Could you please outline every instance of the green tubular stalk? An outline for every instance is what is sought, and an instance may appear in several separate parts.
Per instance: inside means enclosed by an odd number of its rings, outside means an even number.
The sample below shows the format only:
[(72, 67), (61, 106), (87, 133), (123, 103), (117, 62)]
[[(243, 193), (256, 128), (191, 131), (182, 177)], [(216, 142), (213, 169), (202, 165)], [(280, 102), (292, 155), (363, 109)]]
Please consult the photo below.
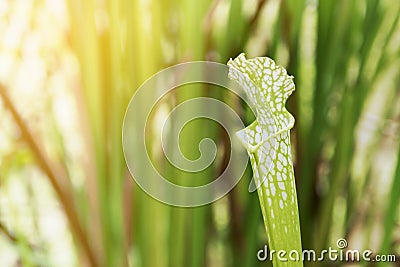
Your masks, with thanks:
[[(288, 75), (285, 69), (275, 64), (273, 60), (265, 57), (247, 60), (243, 53), (234, 60), (228, 62), (230, 78), (237, 81), (245, 90), (257, 113), (256, 121), (247, 128), (237, 133), (241, 140), (248, 151), (250, 157), (267, 234), (269, 247), (268, 259), (271, 253), (274, 267), (291, 266), (304, 266), (301, 260), (302, 249), (296, 189), (291, 154), (289, 130), (294, 126), (294, 118), (286, 109), (284, 104), (294, 89), (292, 77)], [(282, 250), (286, 253), (279, 258), (277, 252)]]
[(399, 206), (400, 194), (400, 187), (395, 185), (400, 184), (400, 146), (399, 149), (397, 163), (396, 168), (392, 184), (393, 184), (390, 194), (384, 223), (384, 229), (385, 229), (380, 253), (385, 254), (394, 253), (391, 251), (392, 243), (392, 236), (396, 223), (396, 217)]

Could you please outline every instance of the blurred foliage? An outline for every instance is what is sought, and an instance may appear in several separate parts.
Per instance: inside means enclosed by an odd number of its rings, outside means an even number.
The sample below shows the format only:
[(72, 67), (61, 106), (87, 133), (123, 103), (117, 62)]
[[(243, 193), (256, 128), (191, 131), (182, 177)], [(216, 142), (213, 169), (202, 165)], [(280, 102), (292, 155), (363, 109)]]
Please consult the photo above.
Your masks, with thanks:
[[(121, 148), (121, 130), (124, 113), (130, 98), (143, 81), (159, 70), (177, 63), (194, 60), (210, 60), (224, 63), (244, 50), (248, 57), (269, 56), (295, 76), (296, 89), (287, 107), (297, 120), (292, 134), (303, 243), (304, 248), (322, 249), (336, 246), (336, 239), (347, 238), (350, 249), (370, 249), (376, 254), (383, 253), (400, 255), (399, 193), (400, 165), (399, 133), (400, 111), (400, 2), (396, 0), (232, 0), (198, 1), (180, 0), (160, 1), (138, 0), (134, 1), (18, 0), (0, 2), (0, 96), (0, 266), (266, 266), (255, 257), (266, 241), (257, 195), (248, 193), (247, 188), (251, 175), (250, 168), (236, 188), (221, 200), (200, 208), (175, 208), (160, 203), (148, 196), (135, 185), (126, 168)], [(178, 90), (164, 106), (169, 111), (175, 103), (199, 94), (223, 99), (242, 111), (242, 116), (249, 124), (253, 118), (237, 99), (221, 91), (198, 88), (192, 92)], [(190, 155), (193, 141), (204, 135), (205, 122), (187, 130), (181, 144)], [(220, 144), (225, 144), (218, 128), (206, 133)], [(205, 181), (218, 175), (221, 166), (216, 166), (203, 175)], [(166, 166), (164, 172), (175, 172)], [(368, 266), (362, 262), (352, 266)]]

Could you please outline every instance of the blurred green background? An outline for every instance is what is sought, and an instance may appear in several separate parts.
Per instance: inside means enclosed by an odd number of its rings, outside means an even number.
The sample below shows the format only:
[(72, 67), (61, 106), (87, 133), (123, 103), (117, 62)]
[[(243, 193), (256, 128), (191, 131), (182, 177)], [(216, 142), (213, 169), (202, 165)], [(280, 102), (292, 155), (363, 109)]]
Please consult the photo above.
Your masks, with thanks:
[[(129, 100), (143, 81), (165, 67), (192, 60), (209, 60), (225, 63), (243, 51), (248, 57), (269, 56), (295, 76), (296, 92), (290, 97), (288, 108), (296, 119), (292, 140), (304, 248), (318, 250), (335, 246), (338, 238), (347, 238), (349, 249), (370, 249), (375, 254), (400, 254), (400, 145), (400, 0), (203, 0), (199, 1), (103, 0), (0, 0), (0, 222), (0, 266), (132, 266), (136, 267), (231, 266), (269, 266), (257, 260), (257, 251), (263, 248), (266, 240), (257, 194), (246, 191), (252, 175), (250, 167), (235, 189), (215, 203), (198, 208), (181, 208), (171, 207), (154, 200), (137, 187), (127, 170), (122, 152), (121, 135), (123, 116)], [(217, 176), (223, 167), (225, 136), (216, 125), (208, 126), (206, 121), (189, 124), (180, 145), (190, 159), (198, 156), (197, 146), (192, 143), (206, 134), (218, 143), (220, 160), (200, 176), (205, 182)], [(226, 91), (199, 88), (189, 91), (177, 90), (160, 104), (160, 116), (185, 99), (200, 95), (222, 99), (231, 104), (248, 124), (254, 119), (246, 107)], [(314, 266), (400, 266), (387, 263), (320, 263)], [(163, 162), (155, 145), (151, 156)], [(175, 174), (171, 166), (161, 164), (164, 172)]]

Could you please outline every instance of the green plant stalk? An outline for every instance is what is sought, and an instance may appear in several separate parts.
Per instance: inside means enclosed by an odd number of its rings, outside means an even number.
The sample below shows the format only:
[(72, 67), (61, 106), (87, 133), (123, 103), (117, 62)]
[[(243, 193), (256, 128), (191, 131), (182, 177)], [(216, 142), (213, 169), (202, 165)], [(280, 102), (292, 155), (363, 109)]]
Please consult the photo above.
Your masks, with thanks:
[(238, 264), (238, 266), (257, 266), (257, 259), (254, 255), (254, 251), (257, 251), (259, 242), (258, 236), (259, 232), (254, 229), (258, 229), (260, 218), (261, 217), (258, 210), (257, 203), (257, 195), (251, 195), (246, 206), (246, 211), (245, 215), (246, 221), (246, 229), (244, 229), (245, 233), (246, 251), (245, 251), (243, 260), (240, 261), (241, 264)]
[[(253, 173), (258, 193), (267, 234), (269, 247), (268, 258), (272, 255), (273, 265), (277, 267), (288, 266), (304, 266), (301, 260), (302, 250), (296, 188), (292, 163), (289, 130), (294, 126), (294, 118), (286, 109), (284, 105), (287, 99), (294, 89), (293, 77), (289, 76), (284, 68), (276, 65), (274, 61), (266, 57), (247, 60), (243, 53), (234, 60), (228, 62), (230, 77), (242, 85), (256, 110), (257, 118), (250, 126), (237, 133), (249, 153), (253, 169)], [(279, 259), (276, 253), (282, 249), (287, 254)]]
[(396, 218), (399, 205), (400, 195), (400, 187), (398, 186), (400, 183), (400, 147), (399, 147), (397, 163), (395, 172), (388, 203), (384, 224), (384, 229), (385, 229), (380, 253), (387, 253), (385, 254), (393, 253), (392, 248), (392, 236), (396, 223)]
[[(127, 17), (129, 20), (127, 31), (129, 33), (133, 31), (130, 42), (132, 46), (126, 45), (126, 52), (132, 51), (134, 60), (131, 64), (131, 71), (127, 72), (127, 77), (135, 74), (137, 83), (135, 88), (138, 88), (140, 84), (163, 66), (163, 62), (161, 54), (161, 42), (152, 41), (162, 38), (162, 28), (164, 15), (162, 11), (165, 4), (156, 3), (152, 3), (147, 7), (146, 3), (138, 1), (132, 1), (132, 7), (135, 15), (132, 15), (129, 10)], [(138, 266), (166, 266), (168, 259), (169, 249), (155, 249), (161, 247), (167, 247), (168, 232), (164, 230), (168, 227), (170, 207), (163, 204), (155, 200), (145, 193), (138, 187), (136, 188), (134, 204), (136, 209), (134, 216), (134, 221), (132, 227), (134, 230), (134, 239), (133, 243), (138, 249), (138, 255), (135, 259)], [(147, 18), (151, 18), (151, 30), (146, 28)], [(156, 142), (153, 138), (149, 138), (149, 143), (152, 147)], [(149, 7), (149, 12), (142, 12)], [(136, 114), (139, 116), (144, 116), (144, 114)], [(154, 121), (149, 121), (150, 126)], [(158, 157), (155, 154), (150, 157)]]
[[(206, 245), (207, 243), (206, 237), (207, 217), (211, 206), (204, 207), (188, 208), (186, 209), (174, 207), (171, 214), (170, 236), (171, 242), (170, 266), (191, 266), (195, 267), (205, 266)], [(203, 1), (194, 6), (191, 0), (184, 0), (179, 3), (180, 14), (179, 19), (182, 26), (179, 30), (179, 38), (178, 53), (181, 58), (193, 60), (202, 60), (205, 56), (205, 41), (202, 35), (195, 33), (202, 32), (202, 20), (207, 11), (211, 1)], [(180, 140), (182, 148), (190, 148), (197, 142), (202, 135), (204, 127), (189, 127)], [(184, 101), (203, 94), (205, 89), (202, 85), (192, 85), (190, 86), (183, 86), (177, 91), (176, 98), (179, 102)], [(175, 176), (179, 182), (183, 183), (188, 182), (187, 174), (179, 170), (176, 170)], [(207, 181), (212, 175), (210, 169), (196, 174), (197, 179)], [(183, 153), (188, 157), (197, 158), (197, 151), (189, 149)], [(197, 106), (192, 110), (199, 110), (203, 107)], [(190, 238), (187, 236), (190, 232)], [(183, 125), (176, 125), (180, 127)]]

